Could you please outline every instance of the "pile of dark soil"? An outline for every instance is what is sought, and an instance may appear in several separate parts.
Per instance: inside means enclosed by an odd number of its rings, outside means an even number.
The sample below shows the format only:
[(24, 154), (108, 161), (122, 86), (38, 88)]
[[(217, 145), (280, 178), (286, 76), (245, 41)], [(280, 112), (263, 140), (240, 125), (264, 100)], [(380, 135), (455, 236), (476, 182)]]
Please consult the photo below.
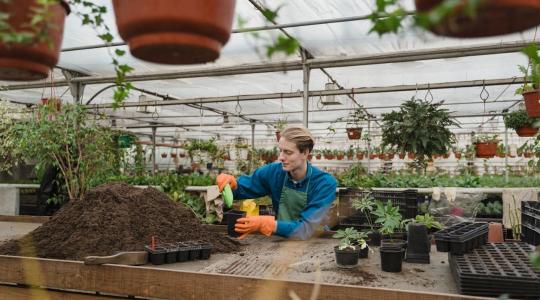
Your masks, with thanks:
[(155, 236), (157, 243), (178, 242), (192, 240), (202, 240), (212, 244), (215, 252), (232, 252), (238, 249), (237, 244), (229, 239), (224, 234), (206, 230), (191, 210), (182, 204), (172, 202), (167, 195), (153, 188), (140, 189), (126, 184), (120, 183), (101, 185), (87, 192), (84, 200), (70, 201), (47, 222), (30, 233), (18, 240), (10, 240), (0, 246), (0, 254), (10, 255), (33, 256), (49, 258), (82, 260), (85, 256), (94, 255), (111, 255), (119, 251), (131, 251), (144, 250), (144, 245), (150, 244), (151, 237)]

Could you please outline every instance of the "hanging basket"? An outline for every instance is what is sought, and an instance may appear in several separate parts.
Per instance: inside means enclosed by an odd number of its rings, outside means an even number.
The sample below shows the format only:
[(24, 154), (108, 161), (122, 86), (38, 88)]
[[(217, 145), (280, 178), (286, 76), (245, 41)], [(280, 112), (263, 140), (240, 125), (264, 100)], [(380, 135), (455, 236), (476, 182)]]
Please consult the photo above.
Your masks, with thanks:
[(349, 140), (357, 140), (361, 138), (362, 128), (363, 127), (354, 127), (350, 128), (346, 128), (347, 134)]
[[(439, 25), (429, 28), (429, 30), (438, 35), (453, 37), (466, 38), (484, 37), (507, 34), (522, 31), (540, 24), (540, 1), (534, 0), (491, 0), (487, 1), (481, 1), (477, 9), (475, 18), (469, 17), (466, 12), (465, 3), (459, 5), (451, 15), (441, 21)], [(427, 12), (441, 4), (445, 0), (415, 0), (416, 8), (418, 12)]]
[(522, 95), (524, 99), (528, 118), (535, 118), (540, 117), (540, 89), (536, 89), (531, 91), (525, 92)]
[(157, 63), (170, 64), (191, 64), (211, 62), (218, 58), (222, 47), (226, 44), (230, 36), (235, 6), (235, 0), (161, 0), (157, 1), (139, 0), (113, 0), (114, 10), (119, 34), (128, 44), (132, 55), (143, 60)]
[(538, 132), (538, 128), (536, 128), (528, 126), (524, 126), (516, 130), (517, 135), (521, 137), (534, 137), (537, 133)]
[[(22, 81), (37, 80), (46, 78), (51, 70), (58, 62), (60, 47), (62, 40), (65, 16), (70, 13), (69, 5), (64, 0), (59, 3), (51, 5), (48, 13), (52, 15), (47, 21), (46, 40), (42, 42), (35, 41), (30, 43), (11, 43), (8, 45), (0, 42), (0, 80)], [(36, 0), (13, 0), (6, 3), (0, 2), (0, 11), (9, 15), (8, 23), (17, 31), (28, 31), (28, 25), (31, 21), (32, 16), (36, 15), (31, 11), (37, 7)]]
[(476, 150), (476, 157), (481, 158), (491, 158), (495, 156), (496, 154), (497, 147), (497, 143), (495, 142), (491, 142), (487, 143), (477, 143), (475, 144)]

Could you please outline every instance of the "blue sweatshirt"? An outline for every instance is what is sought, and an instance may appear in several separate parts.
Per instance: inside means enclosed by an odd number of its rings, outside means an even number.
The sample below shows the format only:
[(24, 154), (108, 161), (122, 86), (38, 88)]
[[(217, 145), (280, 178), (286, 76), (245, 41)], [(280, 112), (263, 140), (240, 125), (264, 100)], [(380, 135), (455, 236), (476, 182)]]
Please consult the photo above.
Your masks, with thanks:
[(308, 168), (306, 177), (299, 182), (294, 183), (286, 171), (284, 171), (280, 162), (276, 162), (256, 169), (250, 176), (241, 176), (237, 179), (238, 187), (233, 191), (235, 199), (244, 199), (268, 196), (272, 197), (272, 204), (277, 216), (278, 214), (280, 197), (285, 177), (287, 175), (286, 186), (297, 191), (306, 192), (306, 185), (310, 179), (307, 195), (307, 204), (300, 214), (300, 219), (291, 221), (278, 220), (275, 234), (284, 237), (294, 237), (302, 239), (307, 239), (311, 237), (315, 230), (316, 226), (322, 222), (325, 216), (336, 196), (336, 192), (337, 182), (333, 176), (313, 166), (308, 161)]

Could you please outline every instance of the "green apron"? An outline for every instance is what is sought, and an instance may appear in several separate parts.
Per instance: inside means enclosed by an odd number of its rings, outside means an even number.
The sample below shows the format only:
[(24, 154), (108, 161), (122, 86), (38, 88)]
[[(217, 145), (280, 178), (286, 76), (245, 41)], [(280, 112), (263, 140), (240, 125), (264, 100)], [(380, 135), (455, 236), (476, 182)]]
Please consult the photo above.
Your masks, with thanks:
[(284, 180), (282, 190), (280, 197), (278, 216), (278, 220), (288, 221), (299, 220), (301, 211), (306, 207), (307, 203), (307, 192), (309, 188), (310, 179), (311, 175), (311, 169), (310, 167), (308, 177), (308, 181), (305, 192), (298, 191), (287, 187), (286, 183), (288, 175), (286, 173)]

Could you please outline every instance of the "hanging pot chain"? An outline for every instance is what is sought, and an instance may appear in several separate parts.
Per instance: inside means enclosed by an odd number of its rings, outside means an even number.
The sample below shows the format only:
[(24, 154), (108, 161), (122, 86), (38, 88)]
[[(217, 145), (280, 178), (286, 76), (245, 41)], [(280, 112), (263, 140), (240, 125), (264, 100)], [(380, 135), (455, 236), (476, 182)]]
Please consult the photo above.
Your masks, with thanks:
[[(433, 101), (434, 98), (431, 92), (430, 88), (430, 84), (428, 82), (427, 86), (427, 90), (426, 94), (424, 98), (425, 101), (431, 101), (429, 102)], [(430, 100), (427, 100), (428, 98), (429, 95)]]

